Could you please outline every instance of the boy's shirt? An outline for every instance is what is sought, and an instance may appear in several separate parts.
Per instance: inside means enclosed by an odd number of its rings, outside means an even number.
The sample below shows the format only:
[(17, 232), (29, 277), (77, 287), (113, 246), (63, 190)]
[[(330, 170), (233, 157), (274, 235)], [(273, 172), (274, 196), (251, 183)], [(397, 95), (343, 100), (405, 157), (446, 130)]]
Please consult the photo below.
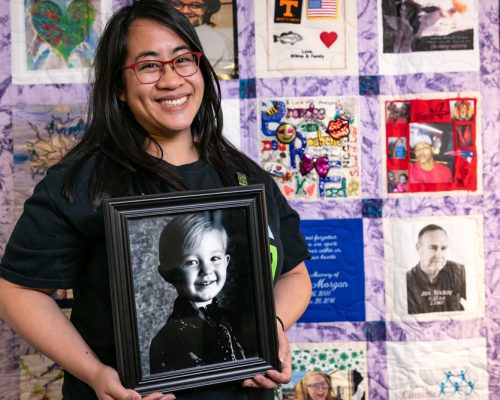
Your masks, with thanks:
[(218, 363), (226, 361), (232, 361), (246, 358), (245, 352), (240, 341), (236, 335), (235, 320), (230, 310), (220, 307), (216, 298), (206, 307), (199, 309), (186, 297), (178, 297), (175, 301), (173, 311), (165, 325), (152, 340), (150, 351), (150, 373), (156, 373)]

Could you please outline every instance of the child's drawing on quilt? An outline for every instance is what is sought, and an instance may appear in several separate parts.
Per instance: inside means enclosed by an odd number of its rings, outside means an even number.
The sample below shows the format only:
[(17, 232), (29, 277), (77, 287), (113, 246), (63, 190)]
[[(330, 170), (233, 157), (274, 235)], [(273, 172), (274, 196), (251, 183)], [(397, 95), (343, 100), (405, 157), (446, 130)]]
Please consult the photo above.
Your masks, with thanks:
[(59, 1), (47, 0), (32, 2), (26, 11), (27, 17), (27, 34), (30, 41), (27, 50), (27, 57), (28, 69), (33, 70), (47, 69), (80, 68), (90, 67), (97, 37), (94, 26), (96, 18), (96, 5), (94, 1), (88, 0)]
[(360, 183), (360, 140), (358, 130), (358, 105), (354, 98), (289, 98), (287, 99), (271, 99), (260, 102), (260, 159), (262, 167), (273, 175), (286, 198), (310, 200), (359, 197), (361, 192)]
[(87, 126), (86, 121), (86, 107), (82, 104), (63, 105), (59, 104), (34, 104), (16, 108), (13, 111), (14, 161), (15, 204), (20, 206), (31, 193), (34, 186), (45, 174), (48, 168), (57, 163), (72, 147), (81, 137)]

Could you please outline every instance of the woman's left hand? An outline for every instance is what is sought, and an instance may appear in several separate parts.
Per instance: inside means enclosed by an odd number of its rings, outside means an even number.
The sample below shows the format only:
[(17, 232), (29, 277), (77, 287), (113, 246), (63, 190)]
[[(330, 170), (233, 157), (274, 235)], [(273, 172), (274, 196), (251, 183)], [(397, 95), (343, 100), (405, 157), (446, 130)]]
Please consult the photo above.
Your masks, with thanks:
[(280, 322), (276, 321), (278, 334), (278, 355), (280, 362), (280, 371), (274, 370), (266, 371), (266, 376), (258, 374), (251, 379), (247, 379), (243, 381), (243, 386), (245, 387), (274, 389), (279, 385), (290, 382), (291, 378), (291, 355), (289, 342), (285, 330), (290, 328), (299, 318), (303, 313), (310, 301), (311, 293), (311, 283), (305, 263), (302, 262), (289, 271), (279, 276), (275, 285), (274, 292), (276, 311), (276, 315), (280, 317)]
[(291, 355), (289, 342), (286, 334), (283, 330), (281, 324), (277, 324), (279, 348), (278, 349), (278, 357), (280, 361), (280, 371), (274, 370), (270, 370), (266, 372), (266, 376), (258, 374), (251, 379), (244, 380), (242, 384), (245, 387), (274, 389), (280, 384), (288, 383), (291, 379)]

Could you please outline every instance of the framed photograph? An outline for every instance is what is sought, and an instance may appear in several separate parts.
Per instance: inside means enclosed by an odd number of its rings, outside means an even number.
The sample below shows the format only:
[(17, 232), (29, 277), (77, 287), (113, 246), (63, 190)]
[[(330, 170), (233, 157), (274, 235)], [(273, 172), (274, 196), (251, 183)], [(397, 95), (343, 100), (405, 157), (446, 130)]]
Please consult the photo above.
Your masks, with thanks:
[(277, 340), (264, 188), (262, 184), (241, 187), (111, 199), (105, 201), (104, 208), (118, 368), (123, 384), (143, 395), (156, 391), (173, 391), (245, 379), (278, 367)]

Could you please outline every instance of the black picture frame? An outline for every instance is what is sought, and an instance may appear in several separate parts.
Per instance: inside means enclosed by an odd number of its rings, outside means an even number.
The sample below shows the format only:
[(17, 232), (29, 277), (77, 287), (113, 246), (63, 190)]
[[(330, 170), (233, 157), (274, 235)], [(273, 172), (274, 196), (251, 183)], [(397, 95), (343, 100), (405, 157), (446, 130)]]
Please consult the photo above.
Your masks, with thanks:
[[(279, 364), (277, 352), (278, 347), (268, 235), (268, 229), (264, 188), (263, 184), (238, 187), (107, 199), (103, 205), (108, 256), (113, 317), (117, 356), (117, 368), (123, 385), (145, 395), (156, 391), (173, 392), (186, 389), (242, 380), (271, 369), (278, 369)], [(216, 362), (179, 368), (157, 373), (151, 373), (147, 351), (153, 332), (167, 322), (168, 310), (173, 308), (177, 291), (172, 296), (172, 285), (164, 281), (158, 272), (158, 254), (159, 233), (173, 217), (196, 213), (218, 216), (229, 238), (227, 252), (231, 257), (227, 269), (227, 277), (217, 297), (221, 307), (232, 308), (232, 315), (238, 316), (235, 325), (240, 327), (238, 339), (246, 358)], [(158, 281), (163, 281), (163, 288), (157, 289)]]

